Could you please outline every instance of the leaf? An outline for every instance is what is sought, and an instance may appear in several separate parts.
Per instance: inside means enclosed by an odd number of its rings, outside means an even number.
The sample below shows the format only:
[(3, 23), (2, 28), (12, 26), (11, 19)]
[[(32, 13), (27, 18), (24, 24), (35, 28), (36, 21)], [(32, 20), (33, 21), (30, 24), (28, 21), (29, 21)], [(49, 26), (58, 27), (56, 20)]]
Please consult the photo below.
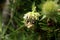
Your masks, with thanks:
[(41, 21), (46, 18), (46, 15), (45, 15), (39, 20)]

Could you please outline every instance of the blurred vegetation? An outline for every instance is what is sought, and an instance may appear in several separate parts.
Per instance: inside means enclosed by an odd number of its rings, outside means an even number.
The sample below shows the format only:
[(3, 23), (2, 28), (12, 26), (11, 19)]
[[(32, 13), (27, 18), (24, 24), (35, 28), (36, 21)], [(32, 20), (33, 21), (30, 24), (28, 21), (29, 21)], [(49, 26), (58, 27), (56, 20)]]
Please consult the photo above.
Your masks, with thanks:
[[(6, 9), (8, 10), (4, 12), (5, 4), (7, 0), (2, 0), (0, 1), (0, 40), (60, 40), (60, 12), (57, 12), (59, 15), (56, 16), (55, 18), (56, 18), (57, 22), (55, 22), (55, 19), (53, 19), (53, 17), (51, 18), (51, 20), (48, 17), (46, 18), (45, 15), (44, 16), (42, 11), (43, 5), (46, 1), (53, 1), (53, 2), (56, 2), (59, 6), (58, 8), (60, 9), (60, 0), (8, 0), (9, 3), (8, 3), (8, 6), (6, 6), (7, 8)], [(32, 20), (32, 19), (30, 21), (29, 20), (27, 20), (29, 24), (29, 22), (32, 23), (35, 26), (31, 28), (27, 28), (27, 26), (25, 26), (24, 19), (23, 18), (26, 13), (28, 13), (28, 12), (32, 12), (32, 9), (35, 7), (36, 7), (36, 9), (35, 8), (36, 12), (38, 12), (40, 14), (39, 20)], [(36, 4), (33, 6), (34, 3)], [(34, 23), (32, 23), (33, 21)], [(56, 12), (53, 12), (56, 13)], [(55, 16), (55, 15), (52, 15)], [(34, 18), (32, 17), (32, 18)], [(41, 20), (41, 19), (43, 19)], [(33, 7), (32, 6), (33, 6)], [(48, 7), (49, 8), (49, 7)], [(6, 12), (6, 13), (5, 12)], [(29, 16), (29, 15), (28, 15)], [(52, 19), (53, 19), (53, 20)], [(32, 21), (32, 22), (31, 22)]]

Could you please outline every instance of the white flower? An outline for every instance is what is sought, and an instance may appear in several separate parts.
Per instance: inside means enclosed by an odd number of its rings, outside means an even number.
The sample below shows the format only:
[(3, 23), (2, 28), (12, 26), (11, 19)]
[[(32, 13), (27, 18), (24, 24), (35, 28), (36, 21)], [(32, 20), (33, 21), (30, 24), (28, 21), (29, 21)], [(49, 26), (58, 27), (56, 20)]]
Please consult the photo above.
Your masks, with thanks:
[(23, 18), (26, 20), (27, 19), (34, 18), (32, 19), (38, 20), (38, 17), (41, 15), (37, 12), (29, 12), (25, 14)]
[(29, 28), (33, 27), (35, 20), (38, 20), (40, 15), (38, 12), (29, 12), (23, 15), (25, 16), (23, 17), (24, 19), (25, 27), (26, 25), (28, 29)]
[(25, 16), (22, 18), (27, 19), (28, 17), (28, 20), (31, 15), (31, 12), (29, 12), (23, 15)]

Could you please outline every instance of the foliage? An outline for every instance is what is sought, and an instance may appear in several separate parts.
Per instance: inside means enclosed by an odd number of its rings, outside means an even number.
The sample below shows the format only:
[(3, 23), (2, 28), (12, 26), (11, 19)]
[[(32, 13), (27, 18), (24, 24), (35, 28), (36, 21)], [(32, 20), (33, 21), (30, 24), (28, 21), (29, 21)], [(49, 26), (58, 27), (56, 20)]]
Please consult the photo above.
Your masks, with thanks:
[[(9, 1), (8, 10), (10, 10), (6, 12), (8, 12), (8, 16), (7, 14), (5, 19), (3, 18), (1, 19), (5, 21), (1, 23), (3, 24), (1, 28), (0, 26), (0, 31), (1, 29), (0, 34), (0, 40), (60, 40), (60, 21), (59, 17), (60, 19), (60, 15), (56, 15), (56, 14), (60, 14), (60, 12), (56, 11), (59, 9), (60, 4), (59, 0), (7, 0)], [(0, 12), (4, 15), (3, 12), (4, 9)], [(56, 6), (57, 4), (58, 6), (59, 7)]]

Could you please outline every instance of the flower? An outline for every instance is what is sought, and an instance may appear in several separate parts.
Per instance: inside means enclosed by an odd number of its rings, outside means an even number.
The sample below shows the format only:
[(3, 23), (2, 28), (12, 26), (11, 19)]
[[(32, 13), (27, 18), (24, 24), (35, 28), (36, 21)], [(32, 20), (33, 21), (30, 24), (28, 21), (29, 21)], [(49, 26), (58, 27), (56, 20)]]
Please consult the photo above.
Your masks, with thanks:
[(42, 14), (47, 16), (48, 17), (55, 17), (55, 16), (57, 13), (58, 6), (55, 2), (51, 1), (47, 1), (44, 5), (43, 3), (42, 13), (43, 12)]
[(40, 14), (37, 12), (29, 12), (23, 15), (25, 16), (22, 18), (24, 18), (25, 26), (27, 26), (27, 28), (29, 28), (33, 26), (35, 21), (39, 19)]
[(31, 19), (29, 18), (33, 19), (38, 20), (38, 17), (41, 15), (37, 12), (29, 12), (25, 14), (23, 18), (26, 20), (27, 19)]

